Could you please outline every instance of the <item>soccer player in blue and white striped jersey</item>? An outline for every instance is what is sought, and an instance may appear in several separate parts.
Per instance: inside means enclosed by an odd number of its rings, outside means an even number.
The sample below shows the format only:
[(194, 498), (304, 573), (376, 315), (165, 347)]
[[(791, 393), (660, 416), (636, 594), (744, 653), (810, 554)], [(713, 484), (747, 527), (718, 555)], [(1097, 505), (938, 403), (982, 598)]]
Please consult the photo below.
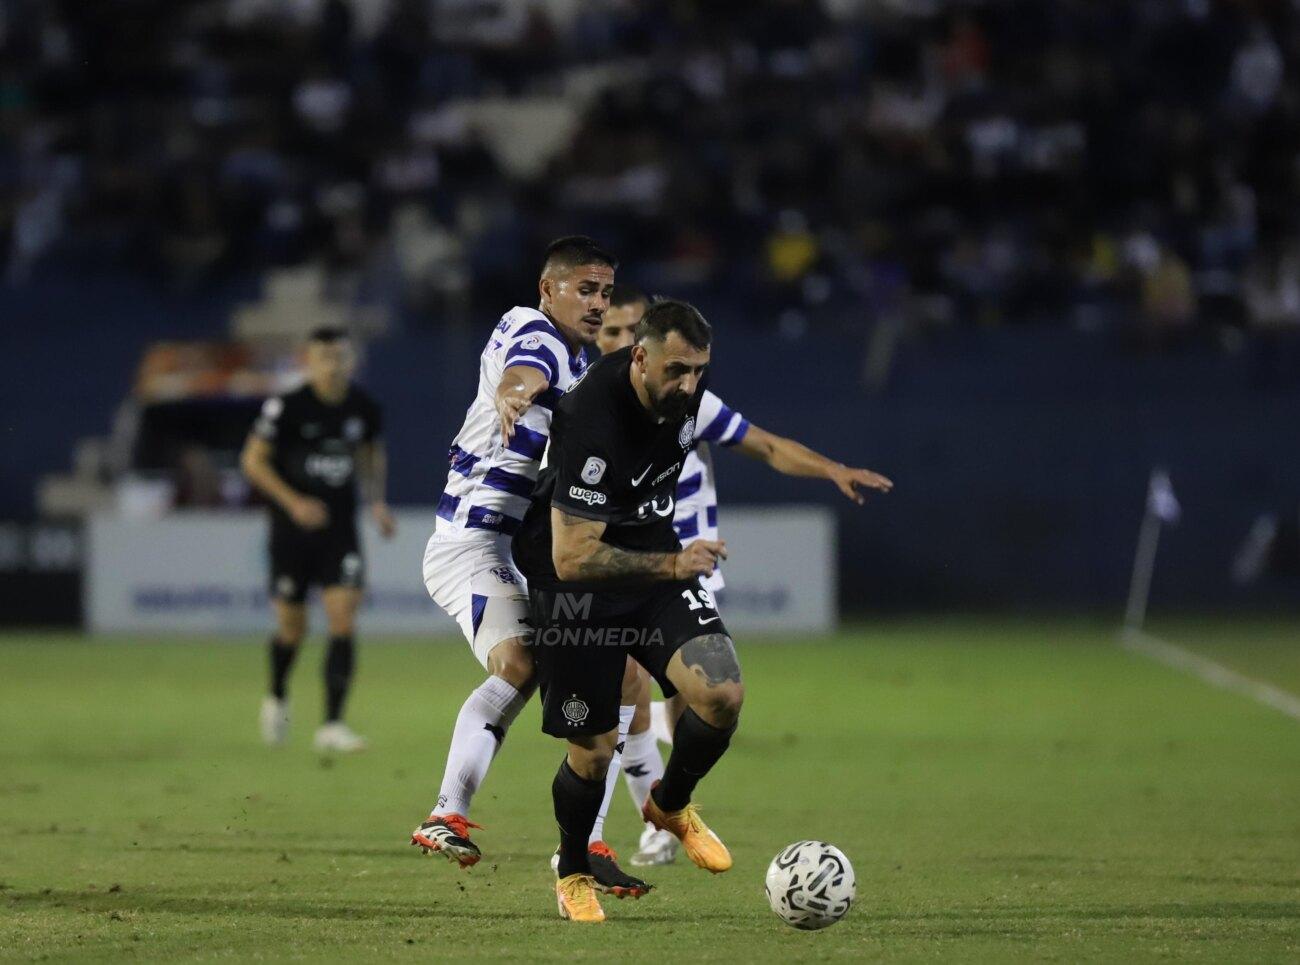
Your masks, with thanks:
[[(701, 401), (695, 432), (695, 447), (687, 453), (675, 493), (674, 528), (683, 547), (698, 539), (719, 541), (716, 483), (710, 444), (732, 447), (784, 474), (826, 479), (836, 484), (846, 497), (861, 505), (866, 497), (858, 488), (889, 492), (893, 482), (869, 470), (846, 467), (792, 440), (763, 430), (723, 402), (714, 392), (706, 390)], [(650, 678), (641, 670), (641, 688), (621, 759), (623, 772), (638, 812), (654, 782), (662, 777), (664, 766), (651, 725)], [(634, 343), (633, 331), (651, 300), (632, 286), (617, 285), (595, 344), (604, 355)], [(677, 841), (672, 835), (647, 825), (631, 864), (644, 866), (671, 863), (675, 857)], [(603, 825), (617, 779), (616, 768), (609, 768), (605, 798), (593, 832), (593, 841), (603, 835)], [(725, 585), (720, 568), (700, 580), (706, 592), (716, 595)], [(681, 711), (670, 703), (653, 707), (662, 714), (669, 735)]]
[[(548, 247), (539, 283), (540, 308), (514, 307), (500, 319), (482, 352), (477, 392), (449, 452), (448, 481), (437, 505), (437, 526), (427, 545), (422, 573), (430, 595), (458, 624), (488, 676), (463, 704), (453, 733), (438, 801), (428, 818), (412, 833), (412, 843), (468, 866), (480, 860), (480, 850), (470, 839), (469, 805), (509, 727), (534, 690), (526, 584), (511, 558), (510, 540), (527, 509), (548, 440), (554, 405), (586, 370), (585, 348), (594, 343), (609, 302), (618, 261), (590, 239), (578, 236), (559, 239)], [(615, 866), (611, 855), (608, 870), (629, 894), (636, 890)]]

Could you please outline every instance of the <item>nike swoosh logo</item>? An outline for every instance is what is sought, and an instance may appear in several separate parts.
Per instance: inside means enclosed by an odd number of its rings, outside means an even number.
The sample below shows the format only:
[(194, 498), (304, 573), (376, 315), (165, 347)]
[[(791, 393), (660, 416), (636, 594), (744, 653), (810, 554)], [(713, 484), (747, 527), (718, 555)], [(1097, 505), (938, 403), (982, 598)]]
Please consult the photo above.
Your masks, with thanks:
[(648, 465), (639, 477), (633, 477), (631, 481), (634, 487), (639, 485), (644, 479), (646, 477), (653, 466), (653, 463)]
[(721, 616), (715, 616), (708, 619), (701, 618), (697, 618), (699, 625), (705, 625), (712, 622), (719, 620)]

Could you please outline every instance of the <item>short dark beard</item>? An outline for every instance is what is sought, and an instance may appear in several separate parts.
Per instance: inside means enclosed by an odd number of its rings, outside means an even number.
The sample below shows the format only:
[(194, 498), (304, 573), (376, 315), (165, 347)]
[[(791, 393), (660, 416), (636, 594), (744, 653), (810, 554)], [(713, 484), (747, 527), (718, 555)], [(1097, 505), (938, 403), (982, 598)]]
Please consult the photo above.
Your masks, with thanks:
[(652, 396), (655, 415), (661, 419), (670, 420), (676, 420), (685, 415), (691, 399), (674, 393), (664, 398), (656, 398)]

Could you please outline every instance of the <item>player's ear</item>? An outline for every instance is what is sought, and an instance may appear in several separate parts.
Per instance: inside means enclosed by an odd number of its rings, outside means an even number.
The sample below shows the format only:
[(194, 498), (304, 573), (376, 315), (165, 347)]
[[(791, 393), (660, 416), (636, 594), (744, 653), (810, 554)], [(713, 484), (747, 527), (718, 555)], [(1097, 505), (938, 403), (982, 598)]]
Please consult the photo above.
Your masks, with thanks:
[(551, 301), (552, 296), (552, 291), (553, 281), (549, 276), (544, 274), (540, 277), (538, 285), (539, 296), (543, 303)]

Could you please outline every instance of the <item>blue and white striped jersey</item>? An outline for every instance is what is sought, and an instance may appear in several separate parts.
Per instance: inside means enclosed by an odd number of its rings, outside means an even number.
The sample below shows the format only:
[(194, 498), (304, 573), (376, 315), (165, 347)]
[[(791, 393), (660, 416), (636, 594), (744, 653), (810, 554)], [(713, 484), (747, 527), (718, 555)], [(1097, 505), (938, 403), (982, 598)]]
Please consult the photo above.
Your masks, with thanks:
[[(585, 353), (574, 354), (561, 334), (544, 314), (534, 309), (516, 306), (500, 319), (481, 356), (478, 389), (448, 455), (450, 463), (446, 487), (437, 506), (438, 533), (472, 535), (479, 531), (512, 534), (518, 527), (526, 511), (548, 441), (554, 405), (587, 368)], [(549, 385), (517, 421), (514, 436), (507, 445), (503, 441), (494, 398), (505, 369), (515, 365), (533, 366), (545, 374)]]
[[(716, 480), (709, 445), (711, 441), (727, 447), (739, 443), (748, 431), (750, 423), (739, 413), (729, 407), (715, 394), (706, 390), (701, 400), (695, 431), (696, 445), (686, 455), (675, 494), (676, 503), (673, 524), (679, 539), (684, 546), (699, 538), (718, 540)], [(721, 570), (717, 570), (702, 581), (706, 589), (715, 593), (724, 586)]]

